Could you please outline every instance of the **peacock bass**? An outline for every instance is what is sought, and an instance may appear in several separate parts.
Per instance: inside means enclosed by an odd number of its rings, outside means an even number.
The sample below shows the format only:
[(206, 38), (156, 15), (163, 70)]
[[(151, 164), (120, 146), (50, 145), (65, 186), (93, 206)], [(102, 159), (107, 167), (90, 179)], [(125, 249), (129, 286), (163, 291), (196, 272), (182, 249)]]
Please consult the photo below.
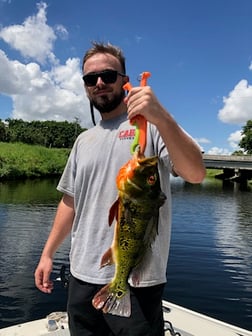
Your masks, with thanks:
[(117, 176), (116, 181), (118, 192), (118, 198), (112, 206), (109, 213), (109, 226), (116, 219), (113, 242), (111, 246), (103, 256), (101, 262), (101, 267), (115, 263), (115, 273), (112, 281), (101, 289), (94, 297), (92, 301), (93, 305), (96, 309), (102, 309), (104, 313), (109, 313), (128, 317), (131, 313), (131, 306), (128, 282), (129, 275), (132, 273), (133, 284), (136, 286), (141, 279), (141, 261), (157, 235), (158, 229), (159, 208), (163, 205), (166, 199), (165, 195), (161, 190), (157, 164), (158, 162), (158, 157), (144, 157), (139, 148), (137, 148), (132, 157), (125, 165), (121, 167)]

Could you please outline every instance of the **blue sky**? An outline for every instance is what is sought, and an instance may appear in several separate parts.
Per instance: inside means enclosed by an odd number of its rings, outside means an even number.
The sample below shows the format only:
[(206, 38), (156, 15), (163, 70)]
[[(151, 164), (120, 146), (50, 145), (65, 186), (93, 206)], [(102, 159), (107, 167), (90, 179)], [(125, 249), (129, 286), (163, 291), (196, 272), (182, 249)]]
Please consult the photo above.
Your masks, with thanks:
[(51, 0), (41, 1), (0, 0), (0, 119), (13, 118), (20, 118), (24, 120), (65, 120), (74, 121), (77, 117), (83, 126), (90, 127), (91, 123), (88, 102), (84, 92), (81, 77), (81, 63), (83, 55), (93, 40), (108, 41), (121, 47), (124, 51), (127, 63), (127, 72), (133, 85), (138, 85), (137, 76), (144, 71), (150, 71), (152, 75), (148, 82), (159, 99), (175, 118), (198, 142), (208, 154), (227, 154), (235, 151), (241, 136), (241, 129), (252, 116), (252, 0), (158, 0), (154, 1), (130, 0), (123, 2), (112, 0), (108, 1), (98, 0)]

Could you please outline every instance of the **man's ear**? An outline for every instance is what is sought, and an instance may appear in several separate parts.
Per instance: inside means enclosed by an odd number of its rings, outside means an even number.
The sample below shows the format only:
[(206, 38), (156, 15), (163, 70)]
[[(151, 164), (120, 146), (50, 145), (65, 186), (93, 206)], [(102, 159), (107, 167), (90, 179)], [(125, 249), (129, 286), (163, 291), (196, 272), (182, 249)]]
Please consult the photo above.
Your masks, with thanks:
[(127, 84), (125, 83), (129, 82), (129, 75), (128, 77), (127, 75), (123, 77), (123, 84)]

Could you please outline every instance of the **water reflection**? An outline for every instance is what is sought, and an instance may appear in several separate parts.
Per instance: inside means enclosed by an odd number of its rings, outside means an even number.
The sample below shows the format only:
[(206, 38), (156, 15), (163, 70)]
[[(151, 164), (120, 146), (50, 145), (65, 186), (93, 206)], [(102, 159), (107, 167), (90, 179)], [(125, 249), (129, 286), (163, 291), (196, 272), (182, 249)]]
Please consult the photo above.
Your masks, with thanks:
[(54, 179), (39, 179), (19, 181), (0, 181), (0, 203), (11, 204), (33, 204), (35, 203), (48, 204), (52, 203), (53, 204), (60, 199), (61, 195), (56, 189), (55, 187), (57, 183), (58, 179), (52, 178)]
[[(34, 309), (42, 308), (43, 302), (45, 300), (34, 286), (33, 274), (41, 253), (43, 245), (48, 235), (55, 212), (56, 206), (49, 206), (31, 205), (27, 206), (17, 205), (4, 205), (0, 204), (0, 214), (4, 213), (4, 220), (0, 225), (1, 230), (0, 241), (0, 295), (1, 299), (0, 312), (0, 316), (3, 324), (8, 326), (8, 322), (16, 323), (33, 319)], [(68, 260), (69, 243), (68, 239), (61, 247), (56, 256), (53, 277), (57, 277), (62, 264)], [(48, 312), (48, 305), (42, 309), (37, 317), (44, 317)], [(46, 298), (46, 302), (55, 301), (56, 290), (55, 294), (51, 297)], [(60, 309), (65, 309), (65, 299), (63, 304)], [(62, 298), (60, 298), (58, 303), (62, 302)], [(57, 308), (60, 305), (56, 304)]]
[[(251, 315), (252, 309), (252, 270), (251, 266), (252, 254), (252, 230), (251, 225), (252, 211), (251, 206), (252, 192), (238, 192), (232, 188), (223, 188), (222, 182), (218, 180), (206, 180), (200, 185), (191, 185), (178, 178), (172, 180), (173, 208), (173, 224), (170, 257), (168, 267), (168, 280), (166, 288), (166, 298), (174, 302), (246, 328), (252, 329)], [(58, 180), (34, 180), (32, 181), (0, 183), (0, 327), (43, 317), (53, 310), (60, 310), (65, 309), (66, 301), (66, 291), (56, 281), (53, 295), (47, 295), (39, 292), (34, 285), (33, 273), (48, 235), (55, 213), (56, 207), (61, 196), (55, 189)], [(69, 238), (60, 248), (56, 255), (53, 276), (55, 280), (62, 264), (68, 263), (69, 244)]]
[(251, 275), (252, 249), (251, 210), (252, 192), (238, 192), (230, 183), (228, 188), (224, 188), (221, 180), (207, 179), (200, 185), (192, 185), (178, 179), (173, 181), (173, 224), (170, 256), (168, 264), (168, 281), (166, 289), (166, 298), (177, 303), (219, 319), (242, 326), (250, 330), (252, 329), (252, 300)]
[(222, 255), (221, 259), (227, 272), (228, 272), (234, 283), (237, 283), (244, 288), (244, 292), (239, 297), (234, 298), (231, 294), (230, 299), (240, 300), (246, 302), (248, 313), (252, 318), (252, 221), (251, 223), (252, 216), (251, 199), (247, 193), (240, 193), (235, 196), (231, 194), (222, 198), (221, 202), (216, 203), (215, 210), (216, 216), (215, 237), (216, 245)]
[[(60, 284), (56, 284), (55, 295), (46, 297), (35, 288), (34, 284), (33, 273), (40, 256), (43, 245), (48, 235), (60, 195), (55, 190), (57, 180), (32, 180), (32, 181), (1, 183), (0, 188), (0, 268), (0, 327), (31, 320), (35, 317), (44, 317), (48, 312), (48, 305), (57, 299), (55, 304), (58, 309), (65, 309), (66, 298), (66, 294), (60, 286)], [(57, 277), (62, 264), (68, 260), (69, 240), (67, 240), (61, 247), (56, 256), (53, 277)]]

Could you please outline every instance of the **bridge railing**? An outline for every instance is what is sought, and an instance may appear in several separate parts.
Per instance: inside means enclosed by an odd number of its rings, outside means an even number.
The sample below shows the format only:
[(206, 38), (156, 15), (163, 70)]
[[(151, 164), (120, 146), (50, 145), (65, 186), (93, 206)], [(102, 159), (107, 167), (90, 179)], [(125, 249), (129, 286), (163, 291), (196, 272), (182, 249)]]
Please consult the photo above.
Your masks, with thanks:
[(248, 156), (223, 155), (215, 155), (203, 154), (203, 158), (206, 168), (227, 169), (225, 168), (234, 169), (252, 170), (252, 155)]

